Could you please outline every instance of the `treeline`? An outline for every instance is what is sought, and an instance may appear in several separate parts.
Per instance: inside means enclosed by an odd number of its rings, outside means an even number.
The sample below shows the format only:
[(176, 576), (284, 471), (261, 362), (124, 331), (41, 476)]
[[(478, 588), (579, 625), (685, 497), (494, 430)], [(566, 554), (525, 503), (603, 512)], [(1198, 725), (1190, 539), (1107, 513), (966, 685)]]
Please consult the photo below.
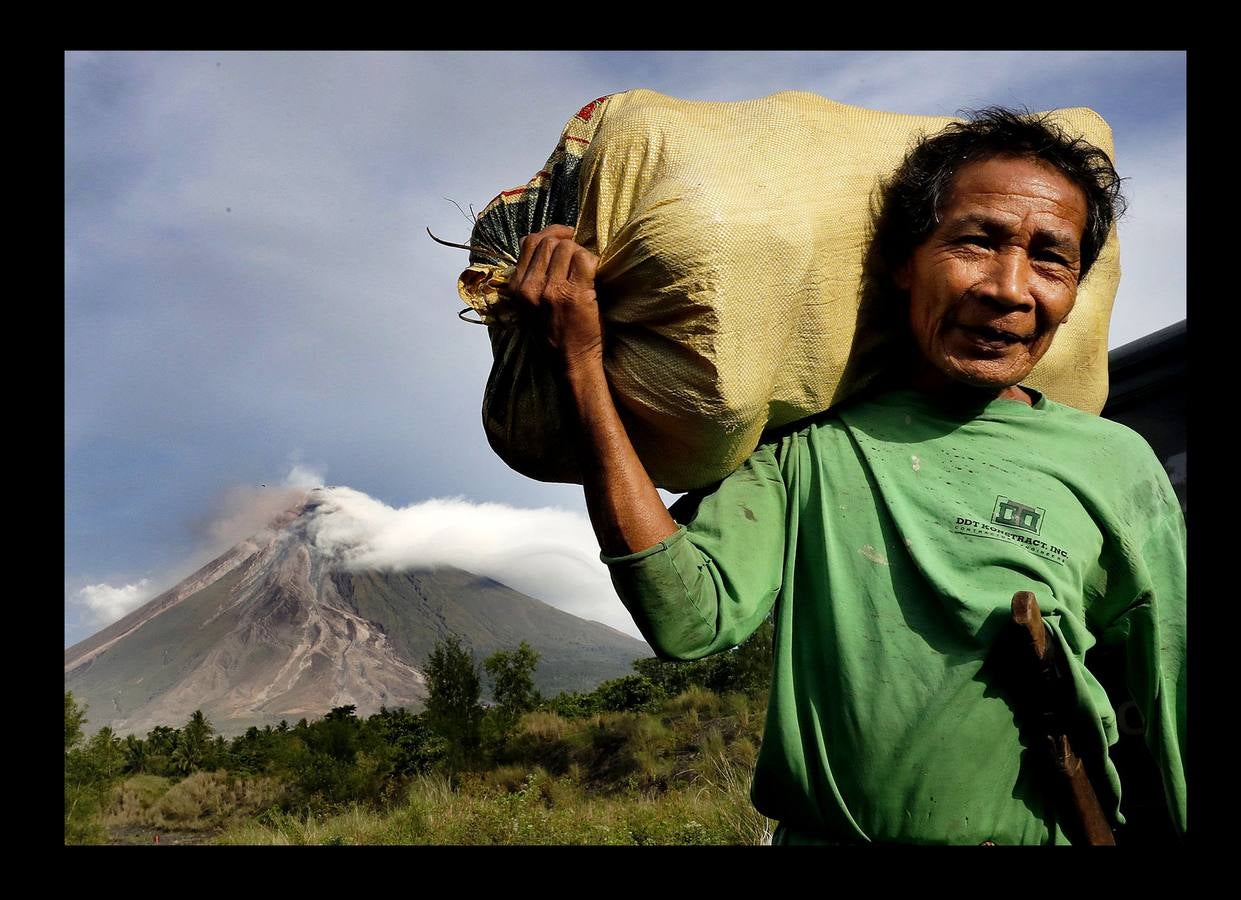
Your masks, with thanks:
[[(554, 769), (567, 767), (567, 756), (559, 766), (519, 731), (523, 717), (540, 712), (569, 722), (612, 713), (653, 713), (688, 689), (761, 698), (767, 695), (771, 663), (771, 626), (767, 622), (745, 644), (729, 652), (688, 663), (671, 663), (652, 658), (635, 661), (633, 674), (602, 683), (592, 692), (565, 692), (544, 699), (533, 686), (539, 655), (527, 644), (492, 654), (479, 664), (455, 636), (438, 643), (427, 662), (428, 698), (423, 712), (384, 708), (368, 718), (358, 717), (354, 706), (337, 707), (319, 720), (252, 728), (230, 740), (219, 735), (199, 710), (181, 727), (157, 726), (144, 739), (131, 735), (122, 739), (105, 726), (88, 740), (82, 732), (85, 713), (68, 691), (65, 696), (65, 842), (95, 842), (107, 838), (98, 820), (119, 781), (140, 775), (182, 778), (196, 772), (224, 773), (238, 780), (262, 775), (283, 785), (278, 807), (313, 817), (362, 802), (376, 808), (399, 796), (411, 779), (437, 772), (451, 780), (525, 760)], [(482, 701), (482, 674), (485, 670), (493, 686), (490, 704)]]

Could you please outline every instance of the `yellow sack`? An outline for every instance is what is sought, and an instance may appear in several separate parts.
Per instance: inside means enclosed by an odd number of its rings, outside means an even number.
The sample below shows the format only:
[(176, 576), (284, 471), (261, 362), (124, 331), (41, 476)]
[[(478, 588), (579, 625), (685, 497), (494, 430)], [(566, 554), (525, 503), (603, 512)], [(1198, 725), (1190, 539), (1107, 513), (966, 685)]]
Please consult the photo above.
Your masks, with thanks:
[[(480, 215), (472, 240), (476, 250), (458, 285), (462, 297), (489, 324), (495, 360), (484, 401), (484, 422), (491, 445), (511, 467), (539, 480), (579, 482), (574, 449), (540, 337), (526, 334), (507, 318), (497, 287), (508, 276), (522, 236), (554, 223), (576, 225), (576, 241), (601, 256), (597, 282), (605, 328), (605, 365), (625, 426), (654, 483), (674, 491), (706, 486), (728, 475), (751, 453), (765, 430), (816, 414), (848, 396), (862, 376), (841, 380), (854, 348), (874, 189), (921, 136), (939, 131), (953, 119), (886, 113), (849, 106), (806, 92), (784, 92), (745, 102), (685, 101), (640, 89), (595, 100), (571, 119), (547, 165), (527, 186), (500, 194)], [(1047, 354), (1025, 382), (1059, 402), (1098, 414), (1107, 396), (1107, 328), (1119, 277), (1119, 254), (1114, 231)], [(1110, 128), (1095, 112), (1083, 108), (1054, 111), (1053, 118), (1066, 130), (1113, 154)], [(858, 335), (859, 343), (882, 344), (882, 335)]]

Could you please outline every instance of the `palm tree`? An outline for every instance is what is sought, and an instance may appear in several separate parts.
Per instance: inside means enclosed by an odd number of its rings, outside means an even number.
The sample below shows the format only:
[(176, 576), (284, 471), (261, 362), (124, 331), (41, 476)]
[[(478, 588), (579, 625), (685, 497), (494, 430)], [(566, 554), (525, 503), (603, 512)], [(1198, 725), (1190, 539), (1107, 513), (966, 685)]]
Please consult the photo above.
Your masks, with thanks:
[(145, 774), (148, 764), (147, 746), (145, 742), (131, 734), (127, 736), (124, 745), (126, 761), (126, 771), (135, 774)]
[(200, 708), (194, 711), (183, 730), (183, 738), (194, 744), (205, 747), (209, 739), (215, 732), (214, 728), (205, 717)]
[(181, 741), (173, 751), (170, 757), (170, 765), (173, 770), (184, 777), (197, 769), (202, 762), (202, 750)]
[(179, 741), (171, 756), (170, 762), (174, 770), (185, 775), (201, 767), (209, 749), (209, 739), (215, 730), (200, 710), (195, 710), (186, 725), (181, 729)]

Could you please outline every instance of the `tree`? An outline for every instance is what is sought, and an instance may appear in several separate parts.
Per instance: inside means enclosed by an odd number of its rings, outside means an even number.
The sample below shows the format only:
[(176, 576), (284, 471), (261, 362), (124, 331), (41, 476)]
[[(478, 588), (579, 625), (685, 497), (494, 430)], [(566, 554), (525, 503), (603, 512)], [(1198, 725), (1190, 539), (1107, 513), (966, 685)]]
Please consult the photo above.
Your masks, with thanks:
[(85, 710), (79, 710), (72, 698), (67, 694), (66, 707), (65, 798), (64, 823), (66, 843), (102, 843), (107, 837), (97, 818), (106, 804), (114, 783), (123, 770), (125, 759), (121, 741), (107, 725), (83, 744), (79, 716)]
[(127, 736), (124, 743), (125, 763), (125, 771), (132, 774), (144, 774), (147, 770), (149, 761), (145, 742), (132, 734)]
[(147, 772), (158, 775), (167, 775), (172, 771), (171, 758), (179, 742), (180, 736), (180, 730), (161, 725), (148, 732), (146, 742)]
[(168, 726), (160, 725), (148, 732), (147, 738), (148, 752), (152, 754), (158, 754), (169, 755), (176, 746), (179, 739), (179, 730)]
[(391, 765), (393, 774), (399, 776), (413, 775), (429, 771), (434, 764), (445, 758), (449, 748), (444, 738), (431, 729), (426, 720), (426, 713), (414, 714), (403, 708), (393, 709), (381, 708), (380, 712), (368, 719), (368, 724), (391, 749)]
[(564, 718), (581, 718), (595, 714), (600, 711), (598, 696), (593, 692), (588, 693), (567, 691), (563, 691), (545, 703), (547, 708)]
[(215, 730), (206, 718), (201, 710), (195, 710), (186, 725), (181, 729), (178, 743), (171, 755), (170, 761), (173, 769), (185, 776), (204, 765), (211, 749), (209, 741)]
[(741, 692), (753, 697), (767, 696), (770, 686), (773, 660), (772, 653), (774, 627), (770, 615), (749, 637), (736, 648), (694, 661), (667, 661), (656, 658), (635, 660), (632, 667), (672, 697), (695, 685), (718, 693)]
[(109, 782), (122, 774), (125, 764), (125, 754), (121, 739), (115, 734), (110, 726), (103, 726), (88, 743), (86, 749), (97, 777), (101, 781)]
[(451, 635), (436, 644), (429, 658), (426, 668), (428, 691), (426, 710), (428, 724), (448, 742), (448, 765), (454, 770), (474, 758), (480, 743), (480, 725), (483, 711), (480, 705), (480, 674), (472, 652), (463, 648), (459, 639)]
[(356, 707), (352, 704), (331, 709), (322, 720), (315, 723), (311, 730), (312, 737), (308, 743), (315, 752), (324, 754), (341, 763), (353, 764), (359, 749), (359, 737), (361, 722), (356, 716)]
[(507, 735), (516, 724), (522, 714), (536, 708), (542, 699), (534, 686), (533, 675), (541, 656), (526, 642), (522, 641), (514, 652), (498, 651), (484, 660), (484, 668), (493, 681), (492, 693), (503, 720), (502, 732)]
[(183, 740), (190, 744), (205, 747), (209, 739), (216, 731), (200, 709), (194, 711), (186, 725), (182, 730)]
[(774, 624), (769, 615), (751, 636), (728, 655), (731, 663), (730, 678), (724, 686), (724, 690), (735, 690), (753, 697), (764, 697), (770, 692), (773, 662)]
[(654, 712), (666, 697), (665, 691), (644, 675), (627, 675), (619, 678), (603, 682), (594, 692), (599, 708), (609, 711), (633, 711)]
[(65, 747), (66, 753), (83, 738), (82, 726), (85, 722), (86, 705), (78, 706), (71, 692), (65, 692)]

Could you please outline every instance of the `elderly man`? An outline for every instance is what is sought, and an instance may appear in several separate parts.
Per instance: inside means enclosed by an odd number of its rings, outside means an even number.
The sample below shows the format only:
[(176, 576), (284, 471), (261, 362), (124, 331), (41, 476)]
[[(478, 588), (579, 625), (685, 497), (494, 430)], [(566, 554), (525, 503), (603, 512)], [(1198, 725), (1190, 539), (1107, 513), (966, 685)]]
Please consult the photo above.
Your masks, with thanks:
[(1120, 785), (1103, 749), (1117, 739), (1112, 707), (1084, 663), (1095, 641), (1125, 641), (1131, 682), (1177, 826), (1185, 828), (1184, 521), (1166, 475), (1144, 440), (1121, 425), (1065, 407), (1022, 384), (1064, 322), (1117, 214), (1119, 179), (1103, 153), (1038, 119), (991, 109), (915, 147), (886, 187), (875, 242), (889, 292), (901, 304), (891, 323), (911, 340), (906, 360), (863, 396), (770, 436), (732, 476), (666, 510), (627, 437), (603, 372), (604, 339), (594, 285), (595, 256), (572, 241), (572, 229), (555, 225), (525, 239), (511, 289), (540, 320), (562, 362), (566, 392), (580, 420), (587, 506), (617, 591), (652, 646), (664, 658), (691, 659), (732, 648), (775, 610), (774, 670), (769, 712), (751, 794), (757, 809), (780, 822), (776, 843), (1065, 843), (1064, 811), (1054, 806), (1016, 724), (1020, 718), (987, 662), (1015, 591), (1033, 591), (1071, 673), (1088, 754), (1098, 759), (1100, 800), (1115, 817)]

